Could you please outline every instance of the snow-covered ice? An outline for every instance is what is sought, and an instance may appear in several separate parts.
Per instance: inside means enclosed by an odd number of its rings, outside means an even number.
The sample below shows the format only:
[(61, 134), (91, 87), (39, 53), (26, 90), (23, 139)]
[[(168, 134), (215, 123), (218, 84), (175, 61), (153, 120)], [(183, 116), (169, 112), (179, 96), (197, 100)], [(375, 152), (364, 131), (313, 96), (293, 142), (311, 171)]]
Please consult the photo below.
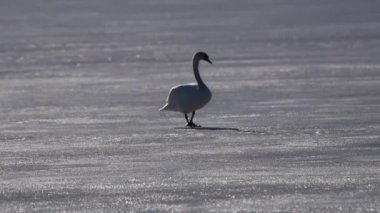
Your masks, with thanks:
[[(378, 1), (337, 0), (307, 1), (300, 0), (230, 1), (201, 0), (127, 1), (120, 0), (16, 1), (1, 1), (0, 15), (0, 212), (106, 212), (155, 211), (232, 212), (241, 211), (275, 212), (380, 212), (380, 17)], [(214, 64), (200, 67), (202, 77), (213, 92), (213, 100), (196, 114), (195, 121), (205, 127), (201, 129), (185, 129), (185, 120), (180, 113), (159, 112), (169, 89), (174, 85), (193, 81), (191, 55), (198, 50), (206, 50)]]

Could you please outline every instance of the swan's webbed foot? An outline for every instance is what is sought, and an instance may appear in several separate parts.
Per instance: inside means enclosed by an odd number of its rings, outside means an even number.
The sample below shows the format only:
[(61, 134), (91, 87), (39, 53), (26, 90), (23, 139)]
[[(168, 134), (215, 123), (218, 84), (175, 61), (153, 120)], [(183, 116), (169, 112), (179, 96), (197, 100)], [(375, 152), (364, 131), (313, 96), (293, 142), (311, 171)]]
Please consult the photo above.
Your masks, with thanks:
[(195, 114), (195, 110), (194, 112), (193, 110), (191, 118), (189, 121), (187, 114), (185, 113), (184, 113), (186, 121), (187, 121), (187, 125), (185, 126), (192, 128), (201, 127), (201, 126), (194, 123), (193, 120)]
[(196, 124), (191, 121), (189, 122), (188, 122), (186, 126), (192, 128), (201, 127), (201, 126)]

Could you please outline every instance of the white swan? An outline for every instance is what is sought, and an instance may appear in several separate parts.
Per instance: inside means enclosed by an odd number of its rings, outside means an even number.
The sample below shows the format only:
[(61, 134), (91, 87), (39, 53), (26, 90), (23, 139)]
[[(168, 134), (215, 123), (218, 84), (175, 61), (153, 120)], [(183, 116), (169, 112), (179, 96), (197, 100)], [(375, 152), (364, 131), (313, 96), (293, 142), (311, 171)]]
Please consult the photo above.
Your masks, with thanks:
[[(211, 92), (202, 80), (200, 76), (198, 68), (200, 60), (204, 60), (212, 64), (210, 60), (208, 55), (204, 52), (197, 52), (193, 57), (193, 70), (195, 78), (197, 83), (188, 84), (180, 85), (173, 87), (170, 91), (166, 101), (167, 101), (166, 105), (161, 108), (160, 111), (175, 111), (184, 113), (187, 124), (191, 128), (200, 126), (193, 123), (193, 119), (196, 111), (206, 105), (210, 100), (212, 96)], [(188, 118), (187, 113), (191, 113), (192, 113), (190, 121)]]

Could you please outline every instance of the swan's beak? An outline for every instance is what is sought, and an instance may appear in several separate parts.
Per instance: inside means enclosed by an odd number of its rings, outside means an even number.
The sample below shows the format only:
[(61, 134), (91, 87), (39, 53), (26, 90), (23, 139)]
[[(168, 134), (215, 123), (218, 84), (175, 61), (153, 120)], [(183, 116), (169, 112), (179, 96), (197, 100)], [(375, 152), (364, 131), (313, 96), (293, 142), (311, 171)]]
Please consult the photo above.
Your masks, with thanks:
[(205, 59), (205, 61), (209, 62), (211, 64), (213, 63), (209, 60), (211, 59)]

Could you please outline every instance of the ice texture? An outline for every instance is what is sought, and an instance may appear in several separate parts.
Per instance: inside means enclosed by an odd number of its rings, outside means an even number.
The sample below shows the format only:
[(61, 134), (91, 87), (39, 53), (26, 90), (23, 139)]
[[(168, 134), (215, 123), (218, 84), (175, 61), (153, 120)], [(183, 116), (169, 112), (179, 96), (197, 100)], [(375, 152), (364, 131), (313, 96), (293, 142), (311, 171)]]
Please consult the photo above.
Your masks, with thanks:
[[(232, 1), (201, 0), (125, 1), (78, 0), (51, 1), (5, 0), (0, 3), (0, 212), (169, 212), (379, 212), (380, 206), (380, 2), (368, 0), (321, 0), (317, 1), (293, 0), (244, 0)], [(196, 113), (195, 122), (204, 126), (199, 129), (185, 128), (185, 119), (180, 113), (158, 112), (172, 86), (194, 81), (191, 64), (191, 56), (200, 49), (207, 52), (214, 64), (201, 63), (200, 70), (202, 77), (213, 93), (213, 98), (207, 106)]]

